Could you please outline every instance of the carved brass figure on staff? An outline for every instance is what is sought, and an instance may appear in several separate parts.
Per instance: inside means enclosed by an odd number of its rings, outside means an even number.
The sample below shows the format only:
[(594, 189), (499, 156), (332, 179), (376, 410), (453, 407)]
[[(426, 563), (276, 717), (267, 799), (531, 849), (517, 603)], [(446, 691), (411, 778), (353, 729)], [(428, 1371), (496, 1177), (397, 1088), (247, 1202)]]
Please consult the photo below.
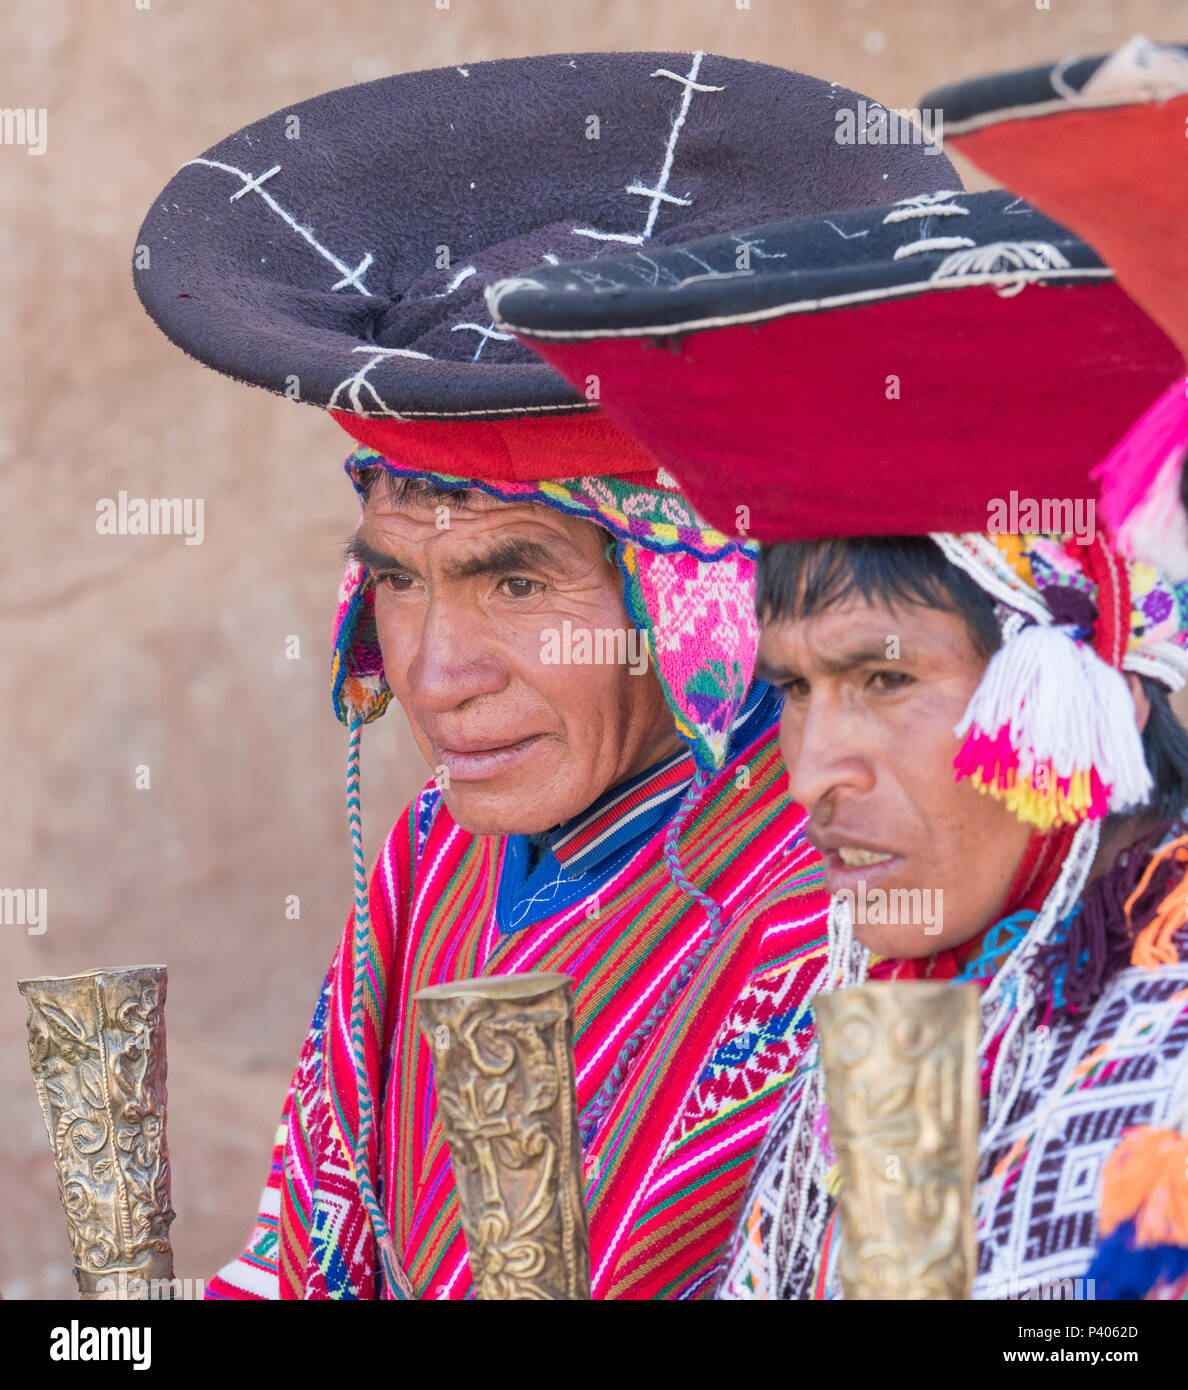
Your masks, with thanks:
[(969, 1299), (976, 1262), (973, 1217), (979, 1112), (977, 1057), (979, 1019), (976, 990), (972, 986), (922, 982), (878, 982), (819, 996), (813, 1004), (819, 1023), (832, 1144), (840, 1172), (839, 1204), (842, 1235), (838, 1265), (846, 1299)]
[(27, 1003), (30, 1061), (53, 1152), (81, 1296), (85, 1299), (153, 1297), (170, 1288), (172, 1277), (170, 1170), (165, 1136), (166, 1084), (164, 1009), (167, 978), (164, 967), (150, 966), (127, 970), (101, 969), (77, 975), (18, 981)]
[(588, 1237), (576, 1116), (570, 981), (559, 974), (527, 974), (480, 979), (429, 987), (418, 992), (422, 1031), (432, 1048), (439, 1112), (449, 1146), (477, 1296), (485, 1300), (581, 1300), (590, 1298)]

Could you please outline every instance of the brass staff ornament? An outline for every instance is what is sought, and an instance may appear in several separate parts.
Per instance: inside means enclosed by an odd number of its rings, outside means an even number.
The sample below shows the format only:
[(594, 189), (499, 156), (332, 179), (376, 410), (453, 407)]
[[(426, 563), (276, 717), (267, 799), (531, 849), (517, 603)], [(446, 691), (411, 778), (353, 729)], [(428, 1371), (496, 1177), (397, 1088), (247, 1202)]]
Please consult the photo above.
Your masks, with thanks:
[(876, 982), (819, 996), (813, 1003), (819, 1026), (832, 1147), (838, 1160), (840, 1224), (839, 1272), (846, 1299), (967, 1300), (971, 1295), (976, 1259), (973, 1213), (980, 1103), (977, 1055), (979, 1028), (977, 986), (927, 982)]
[(82, 1299), (152, 1298), (173, 1279), (173, 1257), (167, 1229), (173, 1220), (166, 1136), (166, 1052), (164, 1014), (167, 974), (163, 965), (126, 969), (96, 969), (78, 975), (17, 981), (27, 1004), (30, 1061), (55, 1160), (60, 1192), (74, 1254), (75, 1274)]
[(481, 978), (428, 987), (417, 992), (421, 1030), (432, 1052), (438, 1109), (449, 1148), (477, 1298), (484, 1300), (588, 1300), (590, 1296), (589, 1245), (576, 1105), (571, 982), (565, 975), (538, 973)]

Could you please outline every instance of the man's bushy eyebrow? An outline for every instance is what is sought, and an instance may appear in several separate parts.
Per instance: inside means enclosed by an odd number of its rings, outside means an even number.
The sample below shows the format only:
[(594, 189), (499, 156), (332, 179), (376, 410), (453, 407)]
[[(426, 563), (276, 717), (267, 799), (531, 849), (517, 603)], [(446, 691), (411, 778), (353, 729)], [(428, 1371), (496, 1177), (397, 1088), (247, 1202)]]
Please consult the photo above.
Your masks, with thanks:
[(754, 673), (755, 678), (766, 682), (770, 684), (777, 685), (792, 678), (794, 674), (792, 668), (778, 662), (770, 663), (758, 657), (755, 664)]
[(356, 533), (349, 538), (343, 549), (343, 557), (346, 562), (356, 562), (370, 572), (379, 572), (403, 566), (401, 561), (376, 549)]
[(499, 540), (483, 552), (451, 564), (447, 569), (451, 578), (463, 579), (484, 575), (504, 575), (524, 569), (557, 569), (562, 560), (554, 548), (540, 541), (521, 537), (506, 537)]
[[(524, 537), (506, 537), (498, 540), (481, 552), (452, 563), (447, 567), (448, 578), (465, 579), (485, 575), (508, 575), (524, 569), (557, 569), (563, 565), (563, 557), (556, 548), (540, 541)], [(416, 574), (415, 568), (399, 558), (376, 549), (356, 533), (347, 542), (344, 548), (344, 560), (357, 562), (369, 571), (379, 573), (398, 568)]]
[[(885, 640), (859, 638), (853, 648), (844, 649), (833, 655), (822, 655), (817, 658), (817, 663), (826, 674), (844, 675), (872, 664), (881, 664), (888, 661)], [(760, 657), (756, 659), (755, 673), (759, 678), (775, 684), (801, 678), (802, 672), (778, 661), (769, 662)]]

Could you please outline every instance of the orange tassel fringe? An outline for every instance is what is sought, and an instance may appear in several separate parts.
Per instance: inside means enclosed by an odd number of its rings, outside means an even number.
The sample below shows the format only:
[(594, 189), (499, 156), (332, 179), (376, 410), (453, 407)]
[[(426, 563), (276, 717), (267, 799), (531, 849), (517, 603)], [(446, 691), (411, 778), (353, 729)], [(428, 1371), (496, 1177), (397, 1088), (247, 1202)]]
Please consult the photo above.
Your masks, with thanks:
[(1127, 1131), (1103, 1169), (1103, 1192), (1100, 1223), (1101, 1235), (1108, 1236), (1126, 1220), (1134, 1219), (1138, 1248), (1150, 1248), (1162, 1245), (1188, 1247), (1188, 1137), (1173, 1130), (1141, 1125)]
[[(1155, 915), (1134, 940), (1131, 959), (1133, 965), (1153, 969), (1161, 965), (1176, 964), (1180, 958), (1171, 938), (1188, 920), (1188, 874), (1185, 874), (1159, 906)], [(1188, 834), (1173, 841), (1151, 858), (1138, 885), (1125, 904), (1125, 916), (1129, 925), (1133, 907), (1145, 891), (1157, 867), (1171, 857), (1188, 867)]]

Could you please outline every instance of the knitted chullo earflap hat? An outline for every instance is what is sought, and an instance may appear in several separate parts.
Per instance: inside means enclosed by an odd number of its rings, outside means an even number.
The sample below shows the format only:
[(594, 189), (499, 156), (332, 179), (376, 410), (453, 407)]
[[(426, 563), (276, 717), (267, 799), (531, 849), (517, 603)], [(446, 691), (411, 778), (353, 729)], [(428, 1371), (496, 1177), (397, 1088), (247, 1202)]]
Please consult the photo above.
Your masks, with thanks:
[[(259, 120), (183, 166), (151, 208), (138, 237), (134, 283), (149, 314), (188, 354), (237, 379), (328, 411), (363, 448), (347, 464), (352, 477), (368, 466), (547, 505), (605, 526), (613, 537), (628, 612), (647, 637), (673, 716), (699, 767), (696, 788), (723, 761), (731, 718), (746, 694), (755, 639), (750, 592), (753, 547), (701, 520), (645, 448), (601, 411), (598, 382), (569, 383), (490, 320), (483, 297), (490, 281), (543, 265), (659, 247), (743, 224), (933, 192), (956, 178), (941, 152), (921, 143), (840, 147), (835, 114), (867, 100), (839, 86), (776, 67), (698, 53), (565, 54), (465, 65), (402, 75), (325, 94)], [(370, 576), (351, 566), (339, 599), (333, 680), (336, 712), (349, 725), (348, 804), (355, 865), (355, 988), (351, 1032), (361, 1079), (379, 1030), (366, 1002), (371, 943), (358, 791), (360, 730), (391, 701), (375, 636)], [(407, 1296), (394, 1245), (372, 1185), (373, 1099), (360, 1081), (356, 1178), (374, 1227), (390, 1289)], [(680, 870), (670, 829), (670, 870), (684, 890), (699, 895)]]
[[(610, 532), (628, 616), (647, 641), (647, 651), (681, 738), (685, 741), (701, 774), (713, 774), (723, 765), (729, 731), (749, 688), (759, 636), (751, 594), (756, 546), (718, 532), (701, 521), (662, 469), (645, 474), (527, 482), (499, 481), (407, 468), (363, 447), (350, 455), (345, 467), (358, 491), (360, 471), (378, 466), (397, 476), (427, 478), (442, 489), (475, 489), (502, 500), (536, 503), (595, 523)], [(358, 717), (366, 723), (382, 714), (391, 700), (375, 630), (373, 581), (362, 567), (352, 562), (343, 580), (335, 625), (332, 690), (337, 717), (349, 727)]]
[(1188, 243), (1188, 158), (1184, 155), (1188, 113), (1188, 47), (1155, 44), (1140, 35), (1110, 55), (1065, 60), (1030, 69), (987, 76), (940, 88), (922, 98), (922, 105), (942, 112), (945, 136), (960, 153), (1084, 237), (1112, 266), (1121, 285), (1175, 341), (1181, 355), (1153, 403), (1149, 403), (1100, 464), (1103, 512), (1116, 544), (1126, 554), (1148, 559), (1176, 579), (1188, 577), (1188, 523), (1185, 466), (1188, 461)]

